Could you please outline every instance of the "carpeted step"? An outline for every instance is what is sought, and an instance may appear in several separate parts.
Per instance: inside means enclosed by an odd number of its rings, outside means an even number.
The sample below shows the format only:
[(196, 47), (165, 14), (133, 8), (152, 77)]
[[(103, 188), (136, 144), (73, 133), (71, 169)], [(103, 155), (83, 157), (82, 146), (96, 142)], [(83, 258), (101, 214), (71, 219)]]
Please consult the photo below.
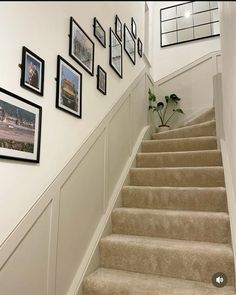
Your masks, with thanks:
[(222, 166), (222, 161), (221, 154), (220, 150), (207, 150), (205, 151), (195, 151), (173, 152), (149, 153), (138, 153), (136, 157), (136, 165), (138, 168), (145, 167), (187, 167), (210, 166)]
[(122, 190), (122, 201), (124, 207), (135, 208), (160, 209), (183, 210), (215, 211), (218, 212), (227, 212), (227, 200), (225, 188), (221, 187), (153, 187), (126, 186)]
[(200, 115), (188, 122), (185, 126), (189, 126), (201, 123), (208, 121), (215, 120), (215, 109), (214, 107), (206, 111)]
[(144, 274), (104, 268), (99, 268), (85, 279), (83, 286), (83, 295), (236, 295), (233, 287), (226, 286), (220, 289), (215, 287), (210, 283), (208, 284), (199, 282), (166, 277), (160, 276), (158, 275)]
[(159, 133), (155, 133), (151, 136), (154, 140), (161, 139), (180, 138), (193, 137), (212, 136), (216, 136), (216, 126), (215, 119), (211, 121), (202, 123), (191, 126), (190, 126), (179, 128), (172, 130)]
[(166, 152), (187, 151), (208, 150), (212, 150), (217, 149), (217, 140), (215, 136), (205, 136), (203, 137), (194, 137), (184, 138), (168, 139), (148, 140), (144, 140), (142, 143), (142, 152), (146, 153), (149, 152)]
[(114, 234), (118, 234), (142, 236), (157, 237), (171, 239), (201, 241), (217, 243), (230, 243), (229, 217), (228, 214), (224, 212), (201, 212), (191, 211), (169, 210), (146, 209), (136, 208), (116, 208), (112, 214), (112, 231)]
[(130, 185), (141, 186), (155, 186), (186, 187), (225, 187), (223, 167), (184, 167), (178, 168), (174, 168), (132, 168), (130, 171)]
[(227, 244), (212, 243), (206, 242), (187, 241), (166, 239), (137, 236), (115, 235), (114, 234), (101, 239), (100, 248), (101, 267), (116, 269), (149, 274), (157, 274), (165, 276), (210, 283), (213, 275), (218, 272), (222, 272), (227, 276), (229, 285), (234, 285), (234, 269), (233, 254), (231, 246)]

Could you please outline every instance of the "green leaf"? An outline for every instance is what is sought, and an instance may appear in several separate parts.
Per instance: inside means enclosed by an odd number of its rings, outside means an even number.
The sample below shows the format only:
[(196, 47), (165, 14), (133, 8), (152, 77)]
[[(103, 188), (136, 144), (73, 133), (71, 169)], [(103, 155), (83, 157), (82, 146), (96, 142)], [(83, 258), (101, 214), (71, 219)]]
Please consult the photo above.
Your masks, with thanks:
[(153, 108), (152, 106), (149, 106), (149, 110)]
[(180, 108), (174, 110), (173, 111), (184, 114), (183, 110)]
[(163, 102), (159, 102), (158, 104), (157, 102), (157, 109), (158, 111), (163, 109), (164, 107), (164, 103)]
[(169, 99), (170, 99), (169, 96), (165, 96), (166, 103), (168, 103)]
[(148, 92), (149, 96), (148, 99), (149, 97), (149, 101), (151, 101), (155, 102), (156, 100), (156, 96), (151, 92), (150, 87)]
[(175, 94), (171, 94), (170, 96), (170, 100), (176, 103), (176, 104), (182, 99), (180, 98)]

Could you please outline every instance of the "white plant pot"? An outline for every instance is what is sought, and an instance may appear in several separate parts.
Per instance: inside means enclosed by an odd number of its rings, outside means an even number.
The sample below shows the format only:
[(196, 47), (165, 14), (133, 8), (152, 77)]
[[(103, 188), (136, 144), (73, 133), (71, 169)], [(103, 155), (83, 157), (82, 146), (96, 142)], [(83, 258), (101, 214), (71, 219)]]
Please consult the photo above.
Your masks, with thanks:
[(168, 126), (158, 126), (157, 131), (158, 129), (158, 133), (164, 132), (170, 130), (170, 127)]

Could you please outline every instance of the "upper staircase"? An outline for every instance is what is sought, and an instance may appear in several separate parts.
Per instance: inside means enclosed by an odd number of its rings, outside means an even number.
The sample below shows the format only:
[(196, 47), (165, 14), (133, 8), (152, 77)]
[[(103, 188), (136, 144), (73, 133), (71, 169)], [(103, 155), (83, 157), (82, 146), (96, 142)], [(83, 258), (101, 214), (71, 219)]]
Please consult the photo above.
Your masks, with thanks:
[[(100, 268), (84, 279), (84, 295), (213, 295), (217, 294), (228, 295), (236, 294), (234, 287), (234, 262), (231, 244), (230, 229), (221, 152), (217, 149), (216, 130), (214, 115), (214, 108), (189, 123), (185, 127), (160, 133), (154, 133), (151, 140), (143, 140), (142, 145), (142, 151), (137, 154), (136, 167), (130, 170), (130, 185), (123, 187), (122, 194), (123, 207), (114, 209), (112, 215), (112, 234), (100, 240)], [(227, 276), (228, 282), (224, 289), (216, 288), (212, 283), (212, 276), (220, 271)]]

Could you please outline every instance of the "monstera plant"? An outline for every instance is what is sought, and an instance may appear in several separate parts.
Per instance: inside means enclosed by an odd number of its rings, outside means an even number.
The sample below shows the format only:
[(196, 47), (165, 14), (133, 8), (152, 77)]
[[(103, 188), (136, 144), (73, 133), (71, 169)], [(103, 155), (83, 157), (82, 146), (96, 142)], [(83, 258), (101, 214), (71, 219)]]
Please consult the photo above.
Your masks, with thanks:
[(172, 94), (169, 96), (165, 96), (165, 100), (164, 102), (160, 101), (158, 102), (155, 95), (150, 91), (150, 88), (148, 92), (149, 96), (149, 110), (153, 110), (153, 112), (156, 112), (161, 122), (161, 126), (160, 124), (159, 127), (169, 127), (168, 123), (172, 120), (177, 113), (184, 114), (183, 110), (179, 107), (179, 103), (181, 99), (176, 94)]

